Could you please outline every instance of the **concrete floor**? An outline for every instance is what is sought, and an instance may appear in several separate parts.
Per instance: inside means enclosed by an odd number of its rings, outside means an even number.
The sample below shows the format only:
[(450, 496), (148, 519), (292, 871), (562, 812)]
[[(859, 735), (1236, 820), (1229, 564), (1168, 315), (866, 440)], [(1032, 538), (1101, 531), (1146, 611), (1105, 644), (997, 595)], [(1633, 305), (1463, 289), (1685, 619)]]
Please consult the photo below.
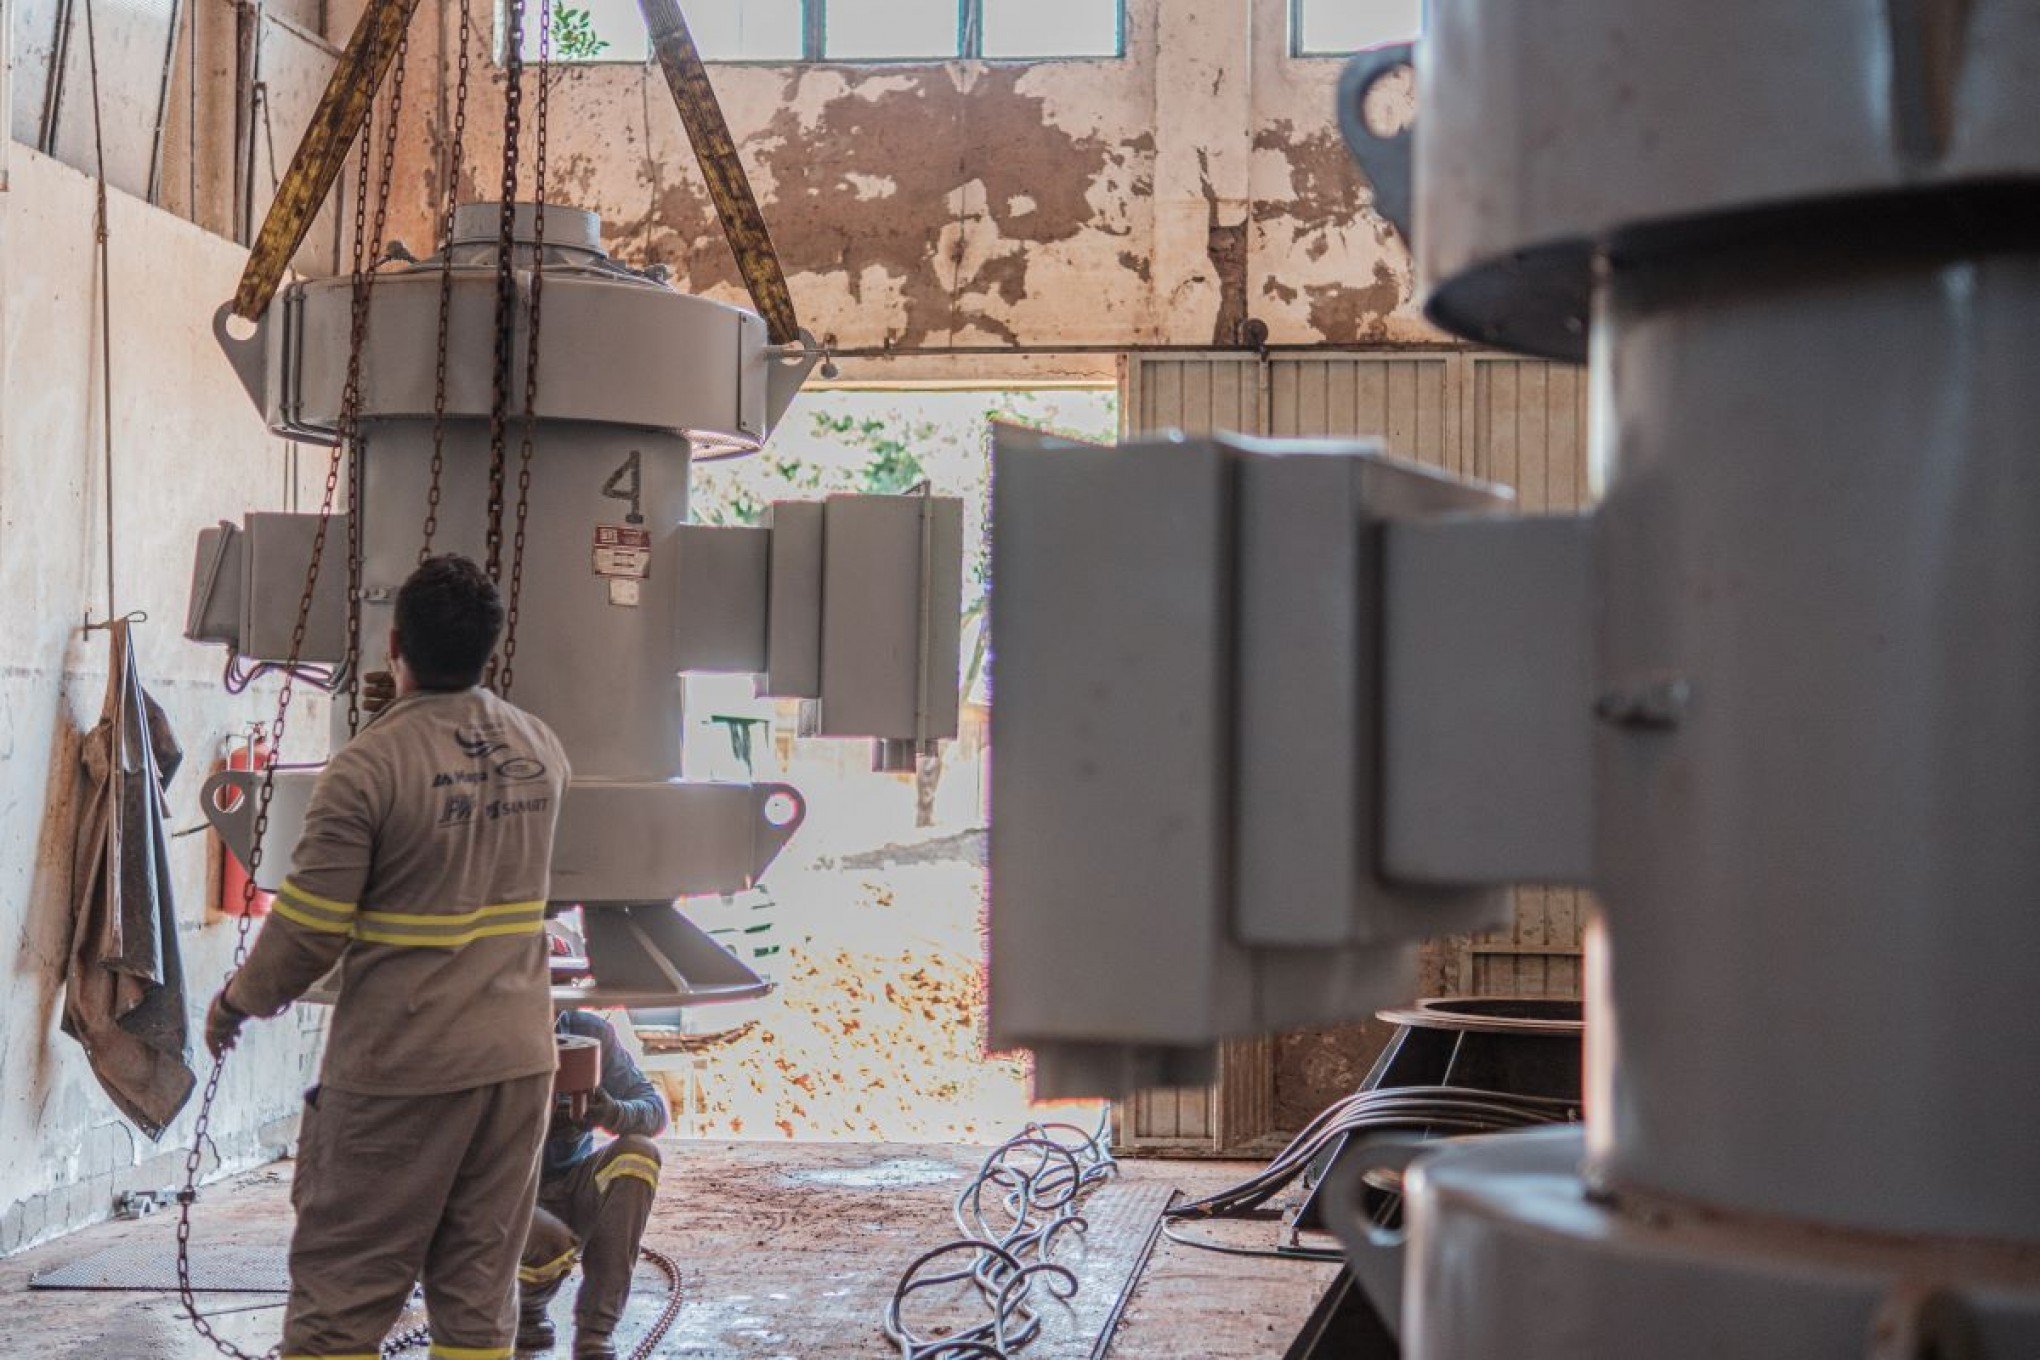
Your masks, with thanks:
[[(900, 1271), (916, 1254), (950, 1237), (949, 1199), (983, 1151), (955, 1146), (675, 1142), (667, 1147), (667, 1174), (648, 1240), (678, 1259), (686, 1275), (686, 1307), (657, 1355), (734, 1360), (891, 1355), (878, 1324)], [(1163, 1241), (1134, 1294), (1111, 1353), (1113, 1360), (1246, 1360), (1280, 1356), (1332, 1273), (1326, 1265), (1214, 1255)], [(169, 1294), (30, 1291), (26, 1283), (36, 1273), (126, 1240), (172, 1248), (174, 1220), (161, 1212), (142, 1221), (101, 1225), (0, 1263), (0, 1285), (9, 1321), (0, 1335), (0, 1355), (55, 1360), (203, 1360), (216, 1354), (192, 1333)], [(288, 1165), (279, 1165), (213, 1190), (198, 1209), (200, 1242), (283, 1244), (289, 1231)], [(280, 1308), (277, 1296), (210, 1294), (199, 1303), (223, 1335), (258, 1353), (274, 1343)], [(1124, 1162), (1128, 1180), (1167, 1183), (1194, 1196), (1239, 1180), (1250, 1168), (1239, 1163)], [(1253, 1224), (1252, 1240), (1271, 1241), (1272, 1229)]]

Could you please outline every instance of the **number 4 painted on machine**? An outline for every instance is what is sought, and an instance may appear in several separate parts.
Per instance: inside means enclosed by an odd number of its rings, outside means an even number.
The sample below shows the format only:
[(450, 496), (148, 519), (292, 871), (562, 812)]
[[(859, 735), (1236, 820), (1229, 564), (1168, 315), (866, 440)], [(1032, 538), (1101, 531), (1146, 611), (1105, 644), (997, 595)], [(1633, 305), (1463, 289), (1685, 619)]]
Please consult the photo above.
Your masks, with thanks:
[(640, 451), (633, 449), (623, 464), (610, 475), (601, 488), (603, 496), (629, 502), (630, 509), (625, 523), (636, 525), (644, 523), (641, 507), (642, 476)]

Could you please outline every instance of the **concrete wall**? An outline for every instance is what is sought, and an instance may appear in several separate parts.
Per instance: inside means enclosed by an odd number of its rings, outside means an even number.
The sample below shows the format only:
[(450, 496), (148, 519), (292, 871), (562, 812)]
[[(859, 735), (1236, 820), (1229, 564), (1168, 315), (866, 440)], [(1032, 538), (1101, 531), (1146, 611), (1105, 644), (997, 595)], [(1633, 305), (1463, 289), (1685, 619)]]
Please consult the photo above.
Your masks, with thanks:
[[(1015, 64), (958, 61), (884, 66), (715, 65), (711, 75), (782, 255), (804, 325), (839, 348), (903, 350), (1237, 344), (1249, 319), (1265, 322), (1272, 344), (1438, 342), (1411, 307), (1408, 253), (1369, 208), (1370, 195), (1336, 134), (1332, 102), (1340, 61), (1287, 57), (1286, 0), (1128, 0), (1128, 58)], [(655, 68), (607, 63), (564, 69), (551, 97), (548, 196), (600, 212), (614, 252), (630, 261), (669, 263), (681, 288), (741, 300), (736, 274), (662, 78)], [(414, 33), (407, 107), (419, 124), (400, 169), (404, 204), (396, 229), (420, 254), (433, 239), (432, 208), (442, 194), (452, 95), (423, 88), (419, 66), (434, 55), (423, 30)], [(502, 71), (476, 48), (462, 193), (499, 195)], [(441, 72), (455, 47), (450, 5), (436, 35)]]
[[(0, 958), (0, 1148), (0, 1253), (107, 1214), (116, 1190), (170, 1185), (181, 1166), (190, 1113), (155, 1146), (131, 1131), (92, 1078), (78, 1044), (57, 1032), (68, 933), (78, 736), (96, 722), (105, 688), (108, 641), (80, 631), (85, 614), (106, 615), (98, 309), (91, 182), (70, 169), (16, 145), (0, 207), (0, 654)], [(180, 638), (195, 529), (252, 508), (279, 508), (288, 500), (289, 464), (218, 356), (207, 329), (212, 310), (237, 279), (242, 252), (192, 225), (116, 193), (111, 202), (113, 344), (113, 503), (118, 607), (149, 612), (137, 629), (140, 669), (186, 750), (187, 763), (169, 792), (173, 827), (198, 824), (198, 786), (224, 738), (267, 714), (274, 691), (260, 683), (238, 699), (220, 688), (220, 653)], [(317, 1014), (260, 1026), (230, 1062), (212, 1131), (230, 1165), (269, 1157), (289, 1138), (316, 1039)], [(194, 1028), (231, 955), (233, 927), (206, 921), (207, 836), (173, 841), (174, 884)], [(324, 704), (305, 704), (286, 755), (313, 757), (323, 743)]]

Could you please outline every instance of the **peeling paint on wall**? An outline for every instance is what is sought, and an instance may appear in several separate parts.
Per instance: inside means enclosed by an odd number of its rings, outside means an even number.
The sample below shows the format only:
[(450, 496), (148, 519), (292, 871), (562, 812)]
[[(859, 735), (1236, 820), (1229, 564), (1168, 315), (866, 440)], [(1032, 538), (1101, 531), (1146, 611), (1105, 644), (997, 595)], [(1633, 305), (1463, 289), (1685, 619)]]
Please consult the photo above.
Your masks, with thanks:
[[(1273, 344), (1438, 342), (1416, 311), (1406, 247), (1371, 211), (1371, 194), (1336, 133), (1332, 108), (1339, 62), (1286, 56), (1284, 0), (1168, 0), (1128, 0), (1129, 57), (1119, 61), (712, 67), (712, 78), (778, 246), (803, 323), (840, 348), (1236, 346), (1262, 321)], [(552, 96), (550, 196), (600, 212), (609, 248), (626, 261), (669, 265), (677, 286), (737, 302), (745, 299), (677, 118), (657, 71), (634, 65), (589, 65), (561, 71)], [(416, 193), (397, 213), (410, 237), (430, 239), (449, 98), (411, 100), (418, 127), (398, 173)], [(502, 73), (477, 54), (463, 186), (495, 184)], [(1194, 94), (1164, 86), (1194, 76)]]

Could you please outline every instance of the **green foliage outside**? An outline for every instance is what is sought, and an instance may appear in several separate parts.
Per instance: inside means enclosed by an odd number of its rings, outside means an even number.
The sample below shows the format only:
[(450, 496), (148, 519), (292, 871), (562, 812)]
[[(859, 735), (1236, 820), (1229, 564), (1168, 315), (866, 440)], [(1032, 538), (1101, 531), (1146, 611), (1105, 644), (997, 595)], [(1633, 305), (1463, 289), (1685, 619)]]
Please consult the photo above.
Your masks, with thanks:
[(553, 59), (561, 61), (585, 61), (594, 59), (610, 47), (610, 43), (596, 33), (590, 11), (584, 8), (572, 8), (561, 0), (553, 0), (550, 39)]

